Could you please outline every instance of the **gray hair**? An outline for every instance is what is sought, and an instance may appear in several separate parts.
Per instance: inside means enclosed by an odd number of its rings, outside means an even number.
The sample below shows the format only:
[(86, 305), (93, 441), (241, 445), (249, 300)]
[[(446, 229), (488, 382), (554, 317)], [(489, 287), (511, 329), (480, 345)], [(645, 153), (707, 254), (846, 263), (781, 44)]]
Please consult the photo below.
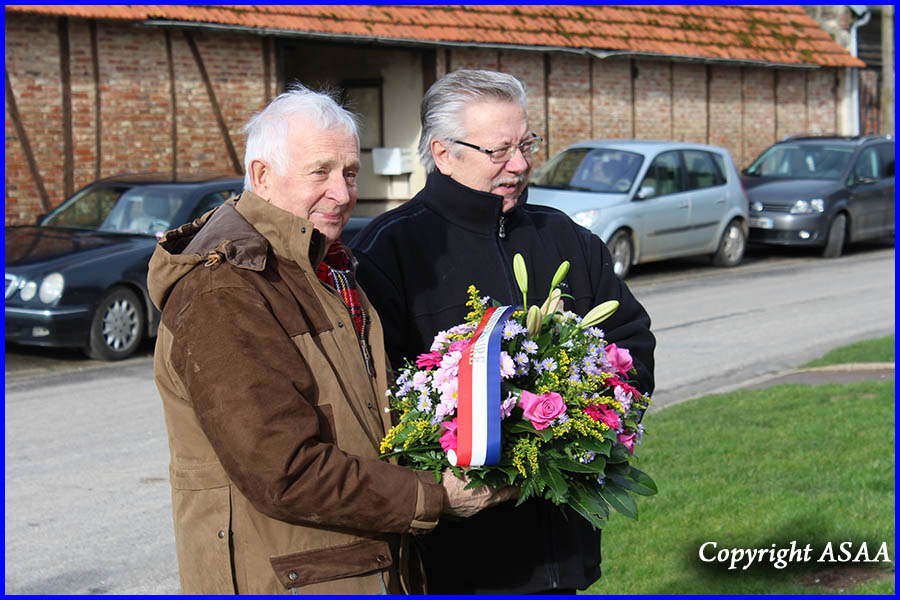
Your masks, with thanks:
[(525, 88), (521, 82), (513, 76), (505, 73), (487, 70), (459, 70), (447, 74), (434, 83), (426, 93), (423, 99), (420, 113), (422, 130), (418, 146), (418, 155), (428, 174), (436, 167), (431, 152), (431, 143), (433, 139), (458, 140), (466, 137), (462, 122), (462, 112), (466, 105), (473, 102), (484, 102), (501, 101), (520, 105), (524, 110), (526, 106)]
[(253, 191), (250, 175), (250, 165), (253, 160), (263, 160), (279, 175), (283, 175), (288, 167), (288, 121), (293, 118), (311, 118), (321, 130), (343, 128), (359, 139), (357, 116), (339, 105), (331, 92), (317, 92), (296, 83), (269, 103), (263, 110), (252, 116), (242, 130), (248, 135), (244, 157), (244, 190)]

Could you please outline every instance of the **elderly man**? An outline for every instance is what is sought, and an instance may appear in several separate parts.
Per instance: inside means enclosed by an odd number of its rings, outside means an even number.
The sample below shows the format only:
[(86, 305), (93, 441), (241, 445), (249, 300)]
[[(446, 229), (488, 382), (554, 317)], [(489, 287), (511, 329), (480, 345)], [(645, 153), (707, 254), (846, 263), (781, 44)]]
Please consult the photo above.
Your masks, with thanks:
[[(619, 310), (603, 324), (607, 339), (631, 351), (640, 390), (648, 395), (653, 389), (653, 352), (655, 345), (648, 315), (621, 280), (614, 275), (609, 252), (601, 240), (557, 210), (526, 204), (526, 185), (541, 138), (531, 131), (526, 113), (524, 88), (516, 78), (499, 72), (466, 70), (449, 73), (427, 91), (421, 107), (422, 131), (418, 153), (429, 174), (424, 189), (406, 204), (375, 219), (352, 243), (359, 262), (358, 275), (384, 323), (389, 358), (394, 366), (427, 350), (435, 333), (462, 322), (468, 312), (466, 288), (470, 284), (504, 304), (517, 304), (521, 299), (512, 270), (512, 256), (522, 253), (529, 271), (529, 304), (541, 304), (559, 263), (567, 259), (572, 265), (563, 283), (567, 309), (582, 314), (605, 300), (619, 300)], [(570, 593), (587, 587), (600, 576), (600, 535), (575, 513), (566, 514), (546, 500), (531, 500), (516, 508), (511, 501), (488, 509), (465, 521), (444, 521), (430, 533), (416, 538), (422, 547), (430, 594), (526, 593)]]
[(163, 401), (170, 446), (173, 512), (182, 591), (186, 593), (346, 593), (400, 593), (402, 568), (408, 561), (408, 541), (399, 535), (433, 529), (441, 511), (465, 517), (493, 501), (490, 494), (462, 490), (463, 483), (452, 477), (441, 487), (429, 473), (418, 473), (377, 460), (379, 443), (390, 426), (384, 393), (386, 382), (382, 330), (376, 314), (354, 280), (352, 255), (337, 240), (356, 201), (359, 146), (355, 120), (328, 96), (299, 87), (280, 96), (247, 124), (245, 193), (196, 221), (164, 235), (153, 256), (148, 280), (153, 300), (163, 313), (155, 355), (155, 379)]

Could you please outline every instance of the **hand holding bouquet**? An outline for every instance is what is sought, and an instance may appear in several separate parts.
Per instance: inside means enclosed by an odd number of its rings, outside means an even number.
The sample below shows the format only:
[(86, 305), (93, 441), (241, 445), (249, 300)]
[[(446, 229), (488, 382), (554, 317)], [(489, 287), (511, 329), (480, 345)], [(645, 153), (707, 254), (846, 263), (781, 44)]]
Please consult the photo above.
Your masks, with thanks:
[[(653, 479), (630, 464), (644, 433), (639, 421), (650, 400), (630, 383), (629, 376), (635, 373), (629, 351), (608, 343), (598, 325), (618, 308), (618, 301), (604, 302), (582, 317), (562, 309), (562, 295), (558, 287), (569, 268), (565, 261), (554, 276), (547, 299), (541, 307), (491, 307), (472, 285), (468, 291), (470, 312), (463, 323), (437, 334), (428, 353), (418, 356), (415, 366), (407, 362), (389, 393), (391, 408), (398, 413), (398, 421), (381, 443), (382, 458), (396, 458), (399, 464), (415, 469), (433, 471), (439, 481), (443, 470), (464, 468), (471, 486), (486, 485), (496, 488), (512, 485), (520, 487), (519, 504), (532, 497), (543, 497), (561, 506), (568, 505), (599, 529), (609, 517), (609, 507), (634, 518), (638, 512), (632, 494), (651, 495), (657, 492)], [(529, 284), (523, 258), (517, 253), (512, 264), (524, 301)]]

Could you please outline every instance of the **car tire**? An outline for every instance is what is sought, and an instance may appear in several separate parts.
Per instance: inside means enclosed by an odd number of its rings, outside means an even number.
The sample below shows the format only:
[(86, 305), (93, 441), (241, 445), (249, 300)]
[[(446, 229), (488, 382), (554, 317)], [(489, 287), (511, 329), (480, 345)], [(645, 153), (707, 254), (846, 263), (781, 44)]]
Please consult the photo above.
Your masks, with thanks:
[(845, 213), (839, 213), (832, 221), (829, 227), (824, 248), (821, 255), (825, 258), (834, 258), (838, 257), (842, 254), (846, 236), (846, 228), (847, 222)]
[(621, 279), (625, 279), (630, 271), (633, 258), (633, 248), (630, 234), (624, 230), (619, 230), (614, 233), (607, 245), (611, 255), (614, 273)]
[(728, 268), (736, 266), (741, 263), (746, 251), (747, 241), (743, 225), (739, 220), (735, 219), (730, 222), (725, 229), (721, 238), (717, 249), (713, 256), (713, 264), (718, 267), (724, 267)]
[(133, 290), (119, 286), (111, 289), (98, 303), (93, 316), (89, 337), (89, 344), (86, 350), (89, 357), (97, 360), (112, 361), (125, 359), (136, 351), (144, 337), (145, 319), (139, 296)]

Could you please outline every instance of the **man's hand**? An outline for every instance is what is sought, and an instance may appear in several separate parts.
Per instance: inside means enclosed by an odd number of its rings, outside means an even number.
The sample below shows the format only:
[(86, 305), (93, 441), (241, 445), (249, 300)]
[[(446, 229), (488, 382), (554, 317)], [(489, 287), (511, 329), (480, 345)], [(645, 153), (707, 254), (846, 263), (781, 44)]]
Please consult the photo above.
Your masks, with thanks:
[(442, 512), (448, 515), (464, 518), (471, 517), (483, 509), (498, 503), (518, 497), (520, 488), (509, 486), (497, 489), (493, 489), (487, 486), (482, 486), (470, 489), (464, 489), (468, 482), (465, 477), (461, 479), (455, 476), (451, 470), (447, 469), (443, 472), (442, 483), (444, 490), (444, 504)]

